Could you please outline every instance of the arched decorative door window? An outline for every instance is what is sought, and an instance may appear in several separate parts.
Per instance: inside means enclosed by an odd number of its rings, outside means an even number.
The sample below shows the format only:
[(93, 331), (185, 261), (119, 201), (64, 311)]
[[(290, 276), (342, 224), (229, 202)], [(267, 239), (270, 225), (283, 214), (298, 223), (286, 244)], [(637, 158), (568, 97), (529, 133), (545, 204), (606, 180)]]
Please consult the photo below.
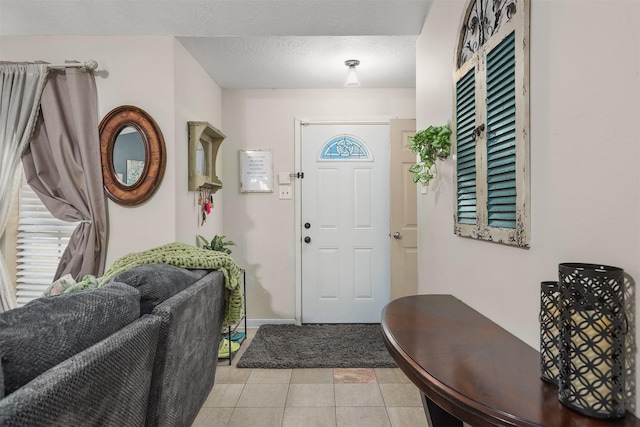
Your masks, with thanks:
[(338, 160), (372, 160), (370, 151), (364, 142), (355, 136), (349, 135), (338, 135), (327, 141), (320, 152), (319, 160), (329, 160), (333, 161)]
[(522, 247), (530, 246), (529, 111), (529, 0), (470, 0), (462, 21), (456, 56), (454, 83), (454, 150), (456, 161), (456, 187), (454, 232), (458, 235)]

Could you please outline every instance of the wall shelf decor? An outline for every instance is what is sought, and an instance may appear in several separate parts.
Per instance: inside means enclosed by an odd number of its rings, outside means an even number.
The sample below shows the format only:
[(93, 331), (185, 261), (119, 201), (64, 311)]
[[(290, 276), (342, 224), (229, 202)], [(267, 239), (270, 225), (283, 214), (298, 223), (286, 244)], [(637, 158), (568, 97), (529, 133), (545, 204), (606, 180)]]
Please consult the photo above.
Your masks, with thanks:
[(219, 147), (226, 136), (220, 131), (207, 122), (197, 121), (188, 121), (189, 137), (188, 141), (189, 147), (188, 166), (189, 174), (189, 191), (195, 191), (202, 187), (210, 188), (214, 193), (223, 186), (222, 182), (216, 174), (216, 160)]

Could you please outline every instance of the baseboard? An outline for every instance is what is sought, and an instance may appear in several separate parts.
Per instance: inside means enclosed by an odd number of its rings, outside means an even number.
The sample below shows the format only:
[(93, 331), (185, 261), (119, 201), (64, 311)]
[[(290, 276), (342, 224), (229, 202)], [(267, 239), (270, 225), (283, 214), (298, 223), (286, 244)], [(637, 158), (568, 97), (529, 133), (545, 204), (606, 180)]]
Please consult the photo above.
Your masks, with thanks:
[(258, 328), (263, 325), (268, 324), (294, 324), (296, 323), (295, 319), (247, 319), (247, 328)]

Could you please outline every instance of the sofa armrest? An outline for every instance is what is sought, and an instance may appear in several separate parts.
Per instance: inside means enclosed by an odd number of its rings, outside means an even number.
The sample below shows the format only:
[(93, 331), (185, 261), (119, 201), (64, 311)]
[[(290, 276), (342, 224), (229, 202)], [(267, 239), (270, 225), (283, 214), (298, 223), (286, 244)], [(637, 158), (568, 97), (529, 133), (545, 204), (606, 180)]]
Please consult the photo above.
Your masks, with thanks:
[(212, 388), (214, 381), (220, 337), (225, 308), (225, 293), (224, 274), (219, 271), (212, 271), (194, 284), (155, 307), (152, 313), (162, 319), (160, 335), (150, 394), (147, 426), (186, 426), (191, 425)]
[(16, 426), (20, 425), (39, 426), (143, 426), (145, 421), (152, 371), (159, 333), (160, 321), (158, 317), (148, 315), (138, 319), (99, 342), (48, 370), (0, 401), (0, 425)]

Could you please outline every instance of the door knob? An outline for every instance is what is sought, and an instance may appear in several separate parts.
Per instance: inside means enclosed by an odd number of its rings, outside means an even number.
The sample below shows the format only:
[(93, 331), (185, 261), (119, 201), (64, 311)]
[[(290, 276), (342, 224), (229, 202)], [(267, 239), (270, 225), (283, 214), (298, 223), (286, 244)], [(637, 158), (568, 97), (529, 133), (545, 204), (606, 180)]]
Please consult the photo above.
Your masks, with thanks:
[(396, 239), (400, 239), (402, 238), (402, 234), (401, 236), (400, 232), (395, 232), (393, 235), (394, 238)]
[(307, 235), (304, 239), (305, 244), (306, 243), (310, 243), (311, 242), (311, 238), (308, 236)]

